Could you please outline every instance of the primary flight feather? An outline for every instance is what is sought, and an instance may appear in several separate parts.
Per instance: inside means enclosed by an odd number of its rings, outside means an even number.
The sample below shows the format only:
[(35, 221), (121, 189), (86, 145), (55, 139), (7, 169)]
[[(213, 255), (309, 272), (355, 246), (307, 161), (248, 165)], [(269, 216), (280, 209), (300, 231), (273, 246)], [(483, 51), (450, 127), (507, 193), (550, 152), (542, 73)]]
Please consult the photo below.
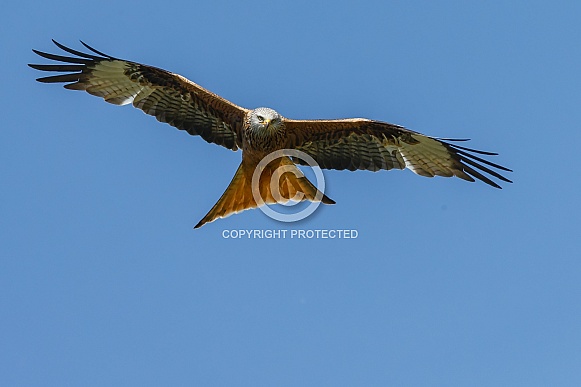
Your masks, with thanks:
[[(294, 165), (303, 161), (283, 157), (267, 165), (256, 186), (252, 187), (252, 175), (259, 162), (272, 152), (283, 149), (297, 149), (312, 157), (321, 168), (341, 170), (368, 170), (372, 171), (407, 168), (422, 176), (458, 177), (471, 182), (477, 179), (497, 188), (501, 188), (492, 178), (507, 182), (512, 182), (497, 171), (512, 171), (476, 155), (491, 156), (497, 154), (467, 148), (451, 143), (464, 140), (439, 139), (427, 136), (394, 124), (361, 118), (330, 120), (294, 120), (286, 118), (270, 108), (245, 109), (209, 91), (180, 75), (158, 68), (112, 57), (81, 42), (91, 53), (87, 53), (71, 49), (53, 40), (58, 47), (73, 56), (56, 55), (35, 50), (35, 54), (60, 64), (28, 64), (32, 68), (42, 71), (62, 73), (36, 79), (44, 83), (65, 83), (65, 89), (84, 90), (113, 104), (122, 105), (131, 104), (158, 119), (192, 135), (199, 135), (206, 141), (234, 150), (242, 149), (242, 161), (232, 181), (220, 199), (196, 227), (228, 215), (259, 206), (251, 193), (257, 189), (266, 205), (295, 199), (297, 193), (303, 193), (300, 200), (321, 201), (328, 205), (335, 203), (315, 187)], [(278, 176), (280, 196), (274, 195), (269, 182), (281, 165), (294, 172)]]

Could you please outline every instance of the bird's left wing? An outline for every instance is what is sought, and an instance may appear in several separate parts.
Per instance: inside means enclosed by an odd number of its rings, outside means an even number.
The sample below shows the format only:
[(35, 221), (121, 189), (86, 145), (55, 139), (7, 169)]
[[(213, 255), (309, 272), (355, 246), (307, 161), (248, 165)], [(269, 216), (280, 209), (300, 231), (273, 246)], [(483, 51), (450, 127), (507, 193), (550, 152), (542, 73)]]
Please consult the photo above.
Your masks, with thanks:
[(59, 64), (28, 64), (36, 70), (65, 73), (36, 79), (44, 83), (66, 83), (65, 88), (75, 90), (84, 90), (93, 95), (104, 98), (108, 102), (119, 105), (132, 104), (146, 113), (156, 117), (159, 121), (167, 123), (192, 135), (199, 135), (205, 140), (236, 151), (241, 145), (241, 130), (246, 109), (242, 108), (177, 74), (154, 67), (120, 59), (104, 54), (81, 42), (92, 54), (80, 52), (64, 46), (53, 40), (57, 46), (75, 57), (56, 55), (34, 50), (41, 57), (60, 62)]
[(449, 177), (454, 176), (473, 182), (475, 178), (497, 188), (502, 188), (483, 172), (504, 182), (512, 182), (493, 169), (507, 171), (511, 170), (477, 156), (477, 154), (489, 156), (497, 154), (463, 147), (450, 143), (457, 140), (432, 138), (397, 125), (360, 118), (335, 120), (298, 120), (284, 119), (288, 138), (286, 147), (303, 151), (315, 159), (321, 168), (343, 170), (368, 170), (372, 171), (407, 168), (419, 175), (430, 177), (437, 176)]

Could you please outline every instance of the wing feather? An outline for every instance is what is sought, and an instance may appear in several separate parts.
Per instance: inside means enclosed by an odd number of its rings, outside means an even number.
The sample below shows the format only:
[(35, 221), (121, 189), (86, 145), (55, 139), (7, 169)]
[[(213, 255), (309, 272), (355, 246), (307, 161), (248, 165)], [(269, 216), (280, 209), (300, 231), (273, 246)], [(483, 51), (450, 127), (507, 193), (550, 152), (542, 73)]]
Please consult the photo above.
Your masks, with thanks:
[(459, 146), (450, 142), (467, 140), (442, 139), (432, 138), (397, 125), (360, 118), (361, 119), (329, 120), (285, 120), (288, 136), (287, 147), (301, 150), (313, 157), (319, 164), (321, 168), (344, 170), (368, 170), (372, 171), (407, 168), (419, 175), (429, 177), (439, 176), (448, 177), (455, 176), (464, 180), (474, 182), (475, 178), (497, 188), (502, 188), (483, 172), (504, 182), (512, 182), (492, 168), (508, 172), (512, 170), (476, 156), (475, 154), (493, 156), (498, 154)]
[(38, 55), (47, 59), (61, 62), (61, 64), (29, 64), (35, 70), (64, 73), (36, 79), (44, 83), (66, 83), (63, 87), (73, 90), (82, 90), (99, 97), (110, 103), (124, 105), (131, 103), (136, 107), (159, 120), (194, 135), (199, 135), (205, 140), (235, 150), (242, 146), (241, 131), (246, 110), (209, 91), (180, 75), (158, 68), (116, 58), (101, 52), (82, 42), (81, 43), (93, 53), (86, 53), (69, 48), (53, 40), (56, 46), (75, 57), (62, 56), (33, 50)]

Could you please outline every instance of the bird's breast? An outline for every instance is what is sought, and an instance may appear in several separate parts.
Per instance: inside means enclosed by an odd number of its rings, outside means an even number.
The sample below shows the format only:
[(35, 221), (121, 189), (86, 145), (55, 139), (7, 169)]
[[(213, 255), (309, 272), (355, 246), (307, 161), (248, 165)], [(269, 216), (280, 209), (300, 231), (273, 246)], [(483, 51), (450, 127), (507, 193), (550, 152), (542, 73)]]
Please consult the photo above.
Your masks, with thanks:
[(264, 153), (265, 155), (271, 152), (284, 148), (285, 140), (284, 130), (265, 130), (257, 131), (247, 127), (243, 129), (243, 150), (257, 153)]

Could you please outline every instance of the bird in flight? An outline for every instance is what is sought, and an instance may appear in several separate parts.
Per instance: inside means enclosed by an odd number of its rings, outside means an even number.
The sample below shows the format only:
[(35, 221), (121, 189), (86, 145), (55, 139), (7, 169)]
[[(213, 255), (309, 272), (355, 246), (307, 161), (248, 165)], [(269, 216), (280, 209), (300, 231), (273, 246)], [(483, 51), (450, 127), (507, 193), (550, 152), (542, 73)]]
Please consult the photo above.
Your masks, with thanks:
[[(39, 56), (60, 63), (56, 64), (28, 64), (36, 70), (61, 73), (36, 79), (44, 83), (65, 83), (65, 89), (82, 90), (117, 105), (130, 104), (163, 122), (194, 135), (199, 135), (206, 141), (235, 151), (242, 149), (242, 161), (224, 194), (195, 228), (223, 217), (264, 204), (283, 203), (289, 200), (316, 201), (331, 204), (336, 203), (320, 191), (304, 176), (294, 163), (305, 164), (304, 160), (284, 156), (265, 165), (253, 187), (253, 174), (262, 159), (273, 152), (285, 149), (302, 151), (315, 160), (321, 168), (340, 170), (367, 170), (374, 171), (407, 168), (421, 176), (455, 177), (472, 182), (478, 179), (495, 188), (501, 188), (492, 178), (511, 183), (497, 171), (513, 171), (478, 156), (492, 156), (497, 154), (459, 146), (455, 142), (467, 140), (433, 138), (390, 123), (361, 118), (322, 120), (295, 120), (284, 117), (273, 109), (262, 107), (251, 110), (239, 106), (209, 91), (180, 75), (155, 67), (117, 58), (103, 53), (81, 42), (91, 53), (86, 53), (69, 48), (53, 40), (55, 45), (72, 56), (64, 56), (33, 50)], [(278, 182), (278, 192), (271, 183), (275, 177)], [(286, 173), (276, 175), (278, 169), (282, 167)], [(257, 192), (262, 200), (254, 200)]]

